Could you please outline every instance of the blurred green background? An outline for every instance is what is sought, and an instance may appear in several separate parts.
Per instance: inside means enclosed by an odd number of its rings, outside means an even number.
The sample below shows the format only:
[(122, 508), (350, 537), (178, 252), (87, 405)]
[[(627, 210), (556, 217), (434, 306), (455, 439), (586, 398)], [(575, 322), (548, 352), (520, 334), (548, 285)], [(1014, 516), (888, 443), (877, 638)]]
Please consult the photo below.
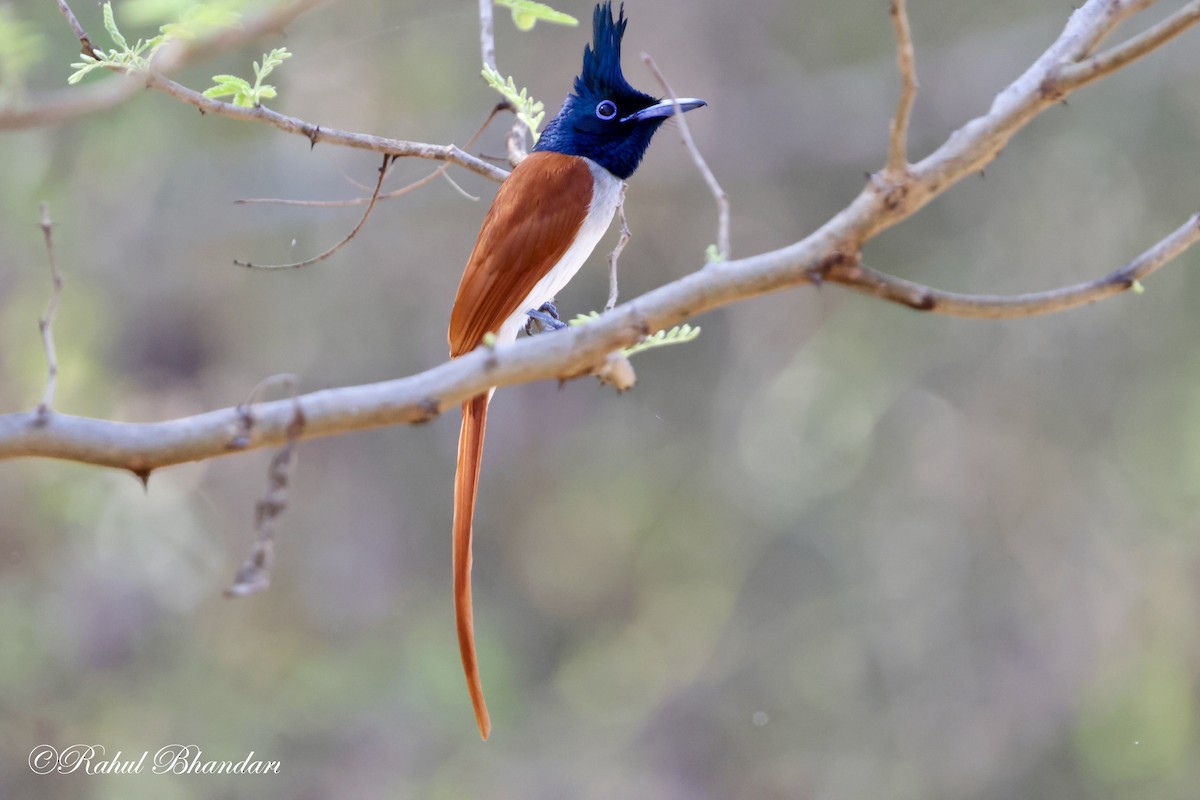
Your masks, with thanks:
[[(638, 358), (639, 386), (621, 397), (589, 380), (502, 390), (493, 405), (476, 528), (476, 615), (494, 739), (479, 743), (461, 674), (451, 615), (449, 544), (457, 413), (430, 423), (303, 443), (269, 592), (233, 602), (221, 596), (249, 549), (270, 453), (258, 452), (156, 472), (146, 493), (130, 475), (53, 461), (0, 462), (0, 796), (7, 798), (954, 798), (1193, 798), (1200, 781), (1200, 354), (1200, 250), (1147, 281), (1146, 291), (1050, 318), (987, 323), (921, 315), (834, 287), (798, 289), (703, 316), (699, 341)], [(238, 197), (349, 199), (374, 178), (379, 158), (211, 115), (148, 91), (119, 108), (57, 128), (0, 134), (0, 410), (30, 409), (40, 398), (45, 368), (36, 326), (50, 290), (37, 207), (49, 200), (66, 289), (57, 325), (60, 410), (127, 421), (156, 421), (239, 403), (265, 375), (297, 372), (302, 391), (403, 376), (443, 362), (448, 308), (495, 184), (454, 168), (472, 203), (443, 181), (380, 206), (363, 232), (333, 259), (300, 272), (250, 273), (231, 260), (292, 261), (321, 251), (350, 229), (360, 210), (233, 205)], [(1041, 116), (993, 164), (866, 249), (869, 265), (959, 292), (1028, 292), (1100, 276), (1137, 254), (1200, 208), (1200, 32), (1196, 32)], [(688, 121), (733, 203), (733, 252), (743, 256), (794, 242), (842, 207), (881, 164), (898, 81), (886, 2), (629, 0), (625, 71), (635, 86), (655, 87), (637, 55), (649, 50), (679, 91), (711, 102)], [(327, 126), (433, 142), (465, 142), (497, 99), (481, 82), (475, 2), (347, 0), (305, 15), (279, 35), (186, 69), (176, 77), (196, 89), (284, 44), (296, 55), (271, 77), (281, 92), (271, 107)], [(912, 0), (919, 78), (911, 154), (922, 157), (975, 114), (1059, 34), (1071, 5), (1030, 0)], [(621, 261), (626, 299), (699, 267), (714, 235), (714, 205), (672, 128), (663, 129), (629, 189), (632, 240)], [(250, 752), (283, 762), (278, 776), (34, 776), (25, 763), (34, 745), (82, 743), (135, 754), (174, 742), (199, 745), (208, 759), (239, 760)], [(543, 25), (523, 34), (497, 9), (498, 64), (555, 111), (577, 69), (588, 30)], [(45, 37), (29, 89), (62, 88), (78, 46), (51, 2), (8, 4)], [(559, 303), (570, 314), (603, 306), (610, 235)], [(401, 161), (391, 187), (429, 173), (434, 163)], [(97, 5), (75, 9), (98, 43), (103, 41)], [(503, 153), (503, 122), (477, 148)], [(592, 2), (559, 0), (557, 7), (586, 19)]]

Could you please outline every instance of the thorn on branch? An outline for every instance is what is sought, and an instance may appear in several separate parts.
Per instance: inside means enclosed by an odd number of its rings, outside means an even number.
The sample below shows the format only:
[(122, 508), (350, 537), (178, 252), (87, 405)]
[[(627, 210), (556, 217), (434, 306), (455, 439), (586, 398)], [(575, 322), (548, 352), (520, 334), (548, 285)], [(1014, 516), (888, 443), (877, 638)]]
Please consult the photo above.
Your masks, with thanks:
[(141, 483), (144, 490), (148, 492), (148, 484), (152, 470), (148, 468), (132, 469), (133, 474)]

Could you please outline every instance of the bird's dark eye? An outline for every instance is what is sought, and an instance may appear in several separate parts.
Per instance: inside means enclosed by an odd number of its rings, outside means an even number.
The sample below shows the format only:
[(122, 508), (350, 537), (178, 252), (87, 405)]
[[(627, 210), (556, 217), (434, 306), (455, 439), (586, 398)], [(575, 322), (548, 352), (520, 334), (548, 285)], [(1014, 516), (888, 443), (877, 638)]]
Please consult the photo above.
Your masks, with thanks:
[(616, 116), (617, 108), (614, 102), (610, 100), (602, 100), (597, 106), (595, 110), (596, 116), (603, 120), (611, 120)]

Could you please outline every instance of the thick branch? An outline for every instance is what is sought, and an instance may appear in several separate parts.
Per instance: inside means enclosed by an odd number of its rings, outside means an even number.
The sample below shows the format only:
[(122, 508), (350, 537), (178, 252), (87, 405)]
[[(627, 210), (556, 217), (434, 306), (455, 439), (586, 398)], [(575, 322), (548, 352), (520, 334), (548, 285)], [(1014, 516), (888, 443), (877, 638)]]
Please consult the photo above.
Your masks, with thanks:
[(301, 438), (326, 436), (388, 425), (425, 422), (490, 388), (550, 378), (570, 379), (602, 368), (609, 353), (633, 344), (652, 331), (667, 328), (704, 311), (787, 287), (808, 283), (823, 269), (828, 279), (878, 297), (936, 313), (994, 319), (1034, 316), (1090, 303), (1129, 288), (1200, 239), (1200, 213), (1152, 249), (1105, 279), (1057, 291), (1012, 298), (958, 295), (939, 291), (831, 258), (817, 234), (792, 247), (741, 260), (716, 263), (622, 305), (593, 322), (491, 349), (486, 347), (417, 375), (392, 381), (319, 391), (288, 400), (256, 404), (248, 409), (254, 421), (247, 431), (245, 405), (166, 422), (138, 424), (107, 421), (54, 413), (40, 426), (35, 412), (0, 415), (0, 458), (43, 456), (127, 469), (143, 475), (159, 467), (285, 443), (298, 406), (306, 419)]

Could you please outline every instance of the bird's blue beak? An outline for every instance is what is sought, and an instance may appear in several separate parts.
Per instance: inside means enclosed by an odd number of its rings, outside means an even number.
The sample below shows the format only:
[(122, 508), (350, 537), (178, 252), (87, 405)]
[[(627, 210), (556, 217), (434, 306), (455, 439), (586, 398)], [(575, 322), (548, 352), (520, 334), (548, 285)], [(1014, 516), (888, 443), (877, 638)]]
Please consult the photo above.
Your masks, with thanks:
[[(671, 117), (675, 112), (675, 103), (669, 98), (657, 103), (625, 117), (620, 120), (621, 122), (640, 121), (657, 118)], [(693, 98), (679, 98), (678, 103), (680, 110), (684, 112), (707, 105), (706, 101)]]

